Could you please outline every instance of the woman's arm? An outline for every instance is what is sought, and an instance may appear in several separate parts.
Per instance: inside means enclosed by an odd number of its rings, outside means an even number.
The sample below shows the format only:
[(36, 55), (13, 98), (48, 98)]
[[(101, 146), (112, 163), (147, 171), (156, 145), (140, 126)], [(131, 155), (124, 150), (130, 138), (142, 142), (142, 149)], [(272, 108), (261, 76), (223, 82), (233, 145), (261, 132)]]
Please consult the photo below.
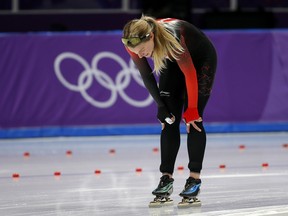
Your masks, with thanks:
[(194, 66), (192, 58), (188, 49), (185, 43), (185, 39), (182, 35), (181, 38), (180, 42), (183, 48), (184, 48), (184, 52), (179, 56), (179, 60), (177, 60), (177, 62), (185, 77), (185, 80), (188, 98), (188, 106), (183, 115), (184, 120), (188, 123), (189, 122), (197, 120), (200, 118), (198, 111), (198, 84), (196, 70)]
[(158, 111), (157, 118), (162, 122), (164, 122), (167, 117), (171, 118), (172, 116), (168, 110), (167, 109), (165, 104), (162, 100), (160, 96), (158, 85), (152, 70), (146, 58), (139, 58), (138, 55), (137, 55), (126, 48), (127, 51), (131, 57), (134, 63), (138, 69), (143, 80), (145, 86), (156, 103), (157, 103), (158, 107)]

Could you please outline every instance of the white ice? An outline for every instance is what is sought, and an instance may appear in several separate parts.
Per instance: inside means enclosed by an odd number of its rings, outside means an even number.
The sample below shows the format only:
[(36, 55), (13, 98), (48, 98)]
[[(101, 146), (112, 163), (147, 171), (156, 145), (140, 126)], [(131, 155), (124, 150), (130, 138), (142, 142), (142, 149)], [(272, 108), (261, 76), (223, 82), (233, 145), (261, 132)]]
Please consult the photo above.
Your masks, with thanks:
[[(186, 135), (182, 135), (182, 142), (175, 167), (174, 180), (174, 192), (171, 197), (175, 201), (173, 206), (154, 209), (149, 209), (148, 204), (153, 198), (151, 192), (158, 184), (160, 176), (159, 169), (160, 153), (152, 150), (159, 147), (159, 135), (140, 136), (70, 137), (22, 139), (7, 139), (0, 140), (0, 216), (39, 216), (58, 215), (109, 216), (178, 215), (237, 216), (288, 215), (288, 148), (283, 147), (283, 144), (288, 144), (288, 132), (272, 133), (208, 134), (208, 139), (202, 174), (202, 184), (200, 198), (203, 206), (186, 209), (178, 209), (177, 204), (181, 199), (178, 195), (182, 189), (189, 174), (187, 167), (188, 159), (186, 148)], [(23, 157), (24, 152), (29, 152), (31, 157)], [(13, 173), (18, 173), (20, 178), (12, 178)], [(55, 171), (61, 172), (61, 176), (54, 176)], [(65, 155), (68, 150), (72, 151), (72, 156)], [(226, 165), (225, 169), (218, 168), (221, 164)], [(267, 163), (269, 167), (262, 167), (262, 163)], [(184, 170), (178, 170), (178, 166), (184, 166)], [(136, 172), (136, 168), (141, 168), (143, 172)], [(95, 170), (100, 170), (101, 174), (94, 174)], [(110, 153), (110, 149), (115, 149), (115, 154)], [(239, 145), (245, 145), (245, 149), (240, 149)]]

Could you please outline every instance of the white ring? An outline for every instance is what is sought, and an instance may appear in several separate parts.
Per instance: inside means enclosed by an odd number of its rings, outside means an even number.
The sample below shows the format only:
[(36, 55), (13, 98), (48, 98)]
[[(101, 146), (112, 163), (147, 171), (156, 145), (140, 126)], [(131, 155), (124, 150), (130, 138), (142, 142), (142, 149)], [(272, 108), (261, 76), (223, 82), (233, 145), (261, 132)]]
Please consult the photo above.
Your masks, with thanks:
[[(62, 84), (67, 88), (72, 91), (76, 91), (81, 93), (82, 97), (89, 103), (96, 107), (101, 108), (107, 108), (112, 106), (116, 103), (118, 94), (126, 103), (132, 106), (137, 107), (144, 107), (148, 106), (153, 102), (153, 98), (148, 94), (147, 98), (138, 100), (129, 97), (125, 91), (131, 83), (132, 81), (142, 88), (145, 88), (144, 84), (139, 73), (131, 59), (128, 65), (126, 63), (120, 56), (114, 53), (110, 52), (101, 52), (95, 55), (92, 60), (91, 67), (89, 64), (84, 58), (77, 54), (70, 52), (63, 52), (57, 56), (54, 62), (54, 69), (57, 77)], [(78, 77), (76, 84), (71, 83), (65, 78), (61, 69), (61, 65), (63, 61), (68, 59), (75, 61), (79, 63), (83, 68)], [(87, 92), (95, 82), (93, 81), (93, 77), (96, 81), (97, 86), (101, 86), (106, 90), (110, 91), (110, 97), (106, 101), (100, 100), (98, 101), (94, 98), (90, 96)], [(99, 62), (104, 59), (111, 59), (119, 65), (119, 71), (114, 79), (107, 73), (100, 69), (99, 68)], [(134, 87), (132, 91), (137, 92)]]

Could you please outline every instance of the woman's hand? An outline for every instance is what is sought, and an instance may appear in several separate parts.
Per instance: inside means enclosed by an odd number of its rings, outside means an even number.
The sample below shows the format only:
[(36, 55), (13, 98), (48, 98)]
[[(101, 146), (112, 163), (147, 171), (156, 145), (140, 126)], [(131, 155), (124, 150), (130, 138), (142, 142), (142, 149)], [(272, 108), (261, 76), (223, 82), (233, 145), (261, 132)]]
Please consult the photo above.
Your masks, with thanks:
[[(165, 121), (169, 124), (173, 124), (174, 123), (176, 118), (175, 117), (172, 113), (171, 115), (173, 116), (171, 118), (167, 118), (169, 117), (165, 118)], [(161, 121), (162, 131), (165, 127), (165, 123), (162, 123)]]
[(201, 129), (197, 126), (195, 122), (202, 122), (202, 118), (200, 116), (197, 120), (191, 121), (187, 123), (186, 124), (186, 129), (187, 133), (190, 133), (190, 129), (191, 125), (199, 132), (201, 132)]

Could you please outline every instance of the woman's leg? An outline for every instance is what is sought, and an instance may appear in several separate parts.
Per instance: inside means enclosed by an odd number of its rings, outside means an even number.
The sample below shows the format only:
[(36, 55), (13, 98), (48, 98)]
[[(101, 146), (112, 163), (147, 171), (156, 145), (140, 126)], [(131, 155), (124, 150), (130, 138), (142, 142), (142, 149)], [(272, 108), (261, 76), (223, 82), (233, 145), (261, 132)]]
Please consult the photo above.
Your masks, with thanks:
[[(188, 167), (190, 171), (190, 175), (186, 182), (183, 190), (180, 194), (183, 198), (182, 202), (178, 204), (184, 206), (188, 203), (185, 197), (189, 198), (188, 204), (191, 201), (196, 204), (200, 202), (200, 201), (194, 198), (199, 194), (201, 183), (200, 174), (202, 169), (202, 165), (204, 157), (206, 145), (206, 134), (205, 130), (203, 126), (203, 122), (196, 122), (195, 120), (195, 124), (202, 130), (200, 132), (190, 125), (190, 131), (187, 135), (187, 145), (189, 158), (189, 162)], [(203, 118), (204, 110), (209, 98), (212, 86), (216, 65), (215, 63), (213, 67), (208, 64), (203, 64), (202, 68), (195, 68), (198, 72), (197, 76), (198, 80), (198, 109), (199, 115)], [(185, 107), (186, 107), (187, 102), (186, 100)]]
[[(206, 132), (203, 126), (203, 122), (195, 122), (197, 126), (201, 129), (201, 132), (198, 131), (191, 126), (190, 127), (190, 132), (187, 136), (187, 145), (189, 158), (189, 162), (188, 167), (190, 171), (190, 176), (196, 179), (200, 178), (200, 173), (202, 169), (202, 165), (204, 157), (206, 145)], [(211, 60), (213, 61), (204, 62), (201, 66), (196, 68), (199, 72), (197, 76), (198, 80), (198, 111), (200, 116), (204, 120), (203, 116), (205, 108), (211, 93), (213, 83), (216, 67), (216, 56)]]
[[(191, 126), (190, 127), (190, 133), (187, 134), (187, 145), (189, 158), (189, 162), (188, 167), (191, 173), (191, 175), (190, 176), (195, 178), (196, 179), (200, 178), (200, 174), (202, 167), (206, 145), (206, 132), (204, 127), (203, 126), (203, 122), (195, 122), (197, 126), (201, 129), (201, 132), (198, 131)], [(198, 98), (198, 107), (200, 116), (204, 115), (203, 114), (203, 111), (208, 100), (209, 96), (201, 96), (199, 97)]]
[(168, 109), (176, 118), (175, 122), (172, 124), (165, 123), (165, 126), (161, 133), (161, 137), (160, 141), (161, 145), (161, 160), (160, 171), (164, 174), (168, 174), (172, 177), (174, 170), (175, 163), (177, 155), (179, 150), (180, 144), (180, 123), (182, 118), (182, 114), (184, 101), (185, 83), (184, 76), (176, 62), (167, 61), (167, 66), (161, 74), (160, 76), (159, 85), (160, 94)]

